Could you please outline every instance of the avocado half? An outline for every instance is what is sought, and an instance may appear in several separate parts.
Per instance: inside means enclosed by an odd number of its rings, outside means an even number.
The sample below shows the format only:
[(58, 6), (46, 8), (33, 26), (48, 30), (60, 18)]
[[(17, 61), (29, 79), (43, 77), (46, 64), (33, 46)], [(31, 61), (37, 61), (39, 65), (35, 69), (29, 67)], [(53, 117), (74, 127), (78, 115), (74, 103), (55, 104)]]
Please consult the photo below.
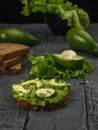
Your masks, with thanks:
[(74, 57), (68, 58), (64, 57), (63, 58), (61, 54), (52, 54), (51, 56), (56, 63), (58, 65), (64, 69), (64, 70), (67, 69), (76, 70), (77, 69), (81, 69), (83, 64), (84, 58), (83, 56), (77, 55)]

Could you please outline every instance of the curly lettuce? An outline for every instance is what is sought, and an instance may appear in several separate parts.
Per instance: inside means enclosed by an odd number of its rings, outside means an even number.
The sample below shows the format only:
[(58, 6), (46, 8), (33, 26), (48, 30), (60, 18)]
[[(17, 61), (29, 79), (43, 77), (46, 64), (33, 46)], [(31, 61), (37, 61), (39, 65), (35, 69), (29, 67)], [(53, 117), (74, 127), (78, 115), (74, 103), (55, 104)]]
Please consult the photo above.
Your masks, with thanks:
[[(31, 105), (38, 106), (42, 106), (42, 107), (46, 106), (47, 103), (52, 103), (52, 104), (54, 103), (55, 104), (62, 100), (62, 98), (69, 95), (70, 89), (70, 84), (66, 83), (66, 82), (61, 80), (57, 81), (54, 79), (49, 80), (39, 79), (34, 79), (26, 81), (20, 83), (12, 84), (12, 89), (13, 97), (18, 100), (22, 100), (27, 102), (31, 104)], [(40, 97), (35, 93), (39, 90), (41, 90), (41, 89), (45, 90), (46, 89), (53, 89), (55, 93), (52, 93), (54, 94), (48, 97)], [(47, 92), (43, 93), (46, 94), (46, 93)]]
[[(48, 54), (47, 56), (45, 55), (44, 54), (42, 61), (41, 58), (43, 56), (39, 56), (35, 57), (31, 55), (29, 58), (29, 59), (31, 62), (32, 66), (29, 73), (30, 76), (42, 78), (46, 79), (49, 78), (62, 78), (67, 79), (74, 78), (83, 77), (87, 77), (89, 74), (94, 68), (90, 60), (83, 59), (85, 60), (82, 62), (82, 66), (79, 70), (78, 66), (77, 69), (73, 70), (74, 69), (69, 69), (67, 68), (66, 70), (66, 66), (64, 69), (64, 66), (59, 66), (52, 57), (53, 56)], [(60, 60), (59, 62), (61, 62)]]
[(90, 21), (89, 16), (87, 12), (80, 8), (78, 8), (78, 6), (74, 4), (71, 4), (73, 3), (68, 1), (68, 0), (20, 0), (23, 5), (24, 5), (21, 13), (25, 16), (27, 16), (31, 14), (32, 13), (39, 12), (46, 13), (50, 13), (57, 14), (63, 19), (61, 20), (66, 20), (68, 21), (67, 25), (71, 27), (76, 27), (82, 29), (87, 29), (90, 24)]

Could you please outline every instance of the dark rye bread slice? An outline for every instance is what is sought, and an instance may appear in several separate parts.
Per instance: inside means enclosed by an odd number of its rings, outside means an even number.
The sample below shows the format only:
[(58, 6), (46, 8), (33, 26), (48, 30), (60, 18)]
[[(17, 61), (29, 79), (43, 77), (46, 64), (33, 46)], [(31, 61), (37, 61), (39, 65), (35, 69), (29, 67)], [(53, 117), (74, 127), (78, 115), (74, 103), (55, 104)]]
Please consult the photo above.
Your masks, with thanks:
[(9, 60), (10, 59), (18, 56), (25, 55), (28, 53), (29, 53), (30, 49), (30, 47), (25, 45), (10, 43), (0, 43), (0, 61), (2, 62), (4, 60)]
[(2, 70), (5, 69), (7, 69), (19, 63), (20, 62), (22, 62), (26, 57), (26, 55), (21, 55), (23, 56), (18, 56), (14, 58), (7, 60), (2, 62), (1, 66), (0, 66)]
[(13, 74), (17, 74), (21, 73), (22, 66), (21, 63), (19, 63), (15, 65), (8, 69), (0, 70), (0, 74), (2, 75)]
[(45, 107), (39, 106), (35, 105), (37, 106), (34, 106), (27, 102), (22, 100), (17, 100), (17, 106), (18, 106), (22, 109), (36, 111), (52, 111), (63, 107), (66, 106), (66, 105), (68, 102), (69, 93), (68, 95), (62, 98), (62, 100), (57, 103), (50, 103), (52, 104), (48, 103), (47, 103)]

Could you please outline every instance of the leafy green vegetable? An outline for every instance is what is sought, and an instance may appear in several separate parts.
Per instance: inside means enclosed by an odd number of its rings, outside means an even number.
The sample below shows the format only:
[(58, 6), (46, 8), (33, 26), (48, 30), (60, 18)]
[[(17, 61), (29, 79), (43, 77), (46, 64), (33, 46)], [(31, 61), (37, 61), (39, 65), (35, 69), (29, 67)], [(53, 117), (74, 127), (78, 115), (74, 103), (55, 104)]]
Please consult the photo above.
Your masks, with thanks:
[[(15, 84), (12, 85), (12, 87), (13, 97), (18, 100), (23, 100), (28, 102), (32, 105), (45, 106), (47, 102), (48, 103), (58, 103), (61, 99), (69, 94), (70, 88), (70, 84), (67, 83), (61, 80), (57, 81), (54, 79), (47, 80), (43, 79), (41, 80), (37, 79), (33, 79), (31, 80), (25, 81), (21, 83)], [(48, 93), (49, 90), (52, 93)], [(42, 95), (43, 94), (45, 95)]]
[[(75, 69), (74, 69), (73, 70), (71, 65), (71, 68), (69, 68), (65, 66), (65, 67), (64, 69), (64, 64), (61, 64), (61, 60), (63, 60), (59, 58), (57, 63), (56, 61), (55, 63), (55, 58), (54, 60), (53, 55), (55, 55), (56, 58), (56, 55), (55, 54), (49, 54), (47, 55), (35, 57), (31, 55), (29, 58), (29, 59), (31, 62), (32, 66), (30, 71), (29, 74), (31, 76), (42, 78), (64, 78), (66, 79), (80, 77), (87, 77), (90, 72), (94, 69), (92, 63), (91, 65), (91, 61), (89, 60), (84, 59), (81, 63), (81, 67), (79, 69), (79, 66), (76, 67), (75, 65)], [(40, 57), (43, 57), (43, 60), (40, 60)], [(73, 62), (69, 62), (69, 64), (71, 63)], [(74, 67), (74, 65), (73, 63), (73, 69)], [(78, 61), (79, 60), (75, 61), (78, 62)], [(66, 63), (66, 60), (65, 61)]]
[(49, 13), (58, 14), (62, 19), (63, 20), (67, 20), (68, 22), (68, 26), (75, 27), (83, 29), (85, 29), (89, 26), (90, 22), (90, 20), (87, 12), (80, 8), (78, 8), (78, 6), (73, 4), (67, 0), (20, 0), (21, 2), (24, 6), (22, 10), (22, 14), (25, 16), (27, 16), (31, 14), (31, 13), (40, 12), (45, 13)]

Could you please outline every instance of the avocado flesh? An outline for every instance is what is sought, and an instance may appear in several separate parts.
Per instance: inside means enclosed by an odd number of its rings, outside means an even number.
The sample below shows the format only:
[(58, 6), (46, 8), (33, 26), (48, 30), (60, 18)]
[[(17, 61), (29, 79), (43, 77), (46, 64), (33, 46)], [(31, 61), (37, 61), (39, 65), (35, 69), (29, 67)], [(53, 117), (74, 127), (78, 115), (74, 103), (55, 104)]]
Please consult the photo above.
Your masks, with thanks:
[(26, 87), (24, 86), (29, 86), (31, 84), (35, 84), (37, 88), (40, 88), (41, 86), (41, 82), (37, 79), (33, 79), (35, 80), (29, 80), (22, 83), (22, 86)]
[[(57, 85), (56, 87), (52, 86), (52, 83), (49, 83), (51, 82), (50, 80), (46, 80), (42, 79), (43, 80), (35, 80), (37, 84), (37, 81), (41, 83), (41, 87), (40, 88), (36, 87), (36, 84), (34, 83), (31, 84), (31, 80), (29, 80), (25, 82), (24, 83), (25, 84), (27, 85), (27, 83), (29, 84), (28, 87), (24, 87), (23, 84), (23, 83), (18, 83), (20, 84), (14, 84), (12, 85), (12, 89), (13, 97), (18, 100), (23, 100), (28, 102), (33, 105), (44, 106), (48, 103), (46, 102), (51, 103), (55, 103), (59, 102), (62, 98), (69, 94), (70, 88), (70, 84), (68, 84), (63, 81), (61, 85), (61, 81), (59, 81), (55, 84)], [(51, 79), (54, 81), (52, 82), (56, 82), (55, 79)], [(60, 82), (60, 87), (59, 85)], [(54, 84), (56, 83), (53, 83)]]
[(52, 88), (40, 88), (42, 89), (38, 89), (36, 92), (36, 95), (41, 98), (49, 97), (55, 93), (55, 90)]
[(62, 57), (61, 54), (53, 54), (51, 55), (54, 60), (56, 63), (58, 65), (65, 70), (68, 69), (74, 70), (79, 69), (81, 69), (83, 61), (84, 61), (84, 57), (79, 55), (75, 56), (77, 57), (68, 58)]

